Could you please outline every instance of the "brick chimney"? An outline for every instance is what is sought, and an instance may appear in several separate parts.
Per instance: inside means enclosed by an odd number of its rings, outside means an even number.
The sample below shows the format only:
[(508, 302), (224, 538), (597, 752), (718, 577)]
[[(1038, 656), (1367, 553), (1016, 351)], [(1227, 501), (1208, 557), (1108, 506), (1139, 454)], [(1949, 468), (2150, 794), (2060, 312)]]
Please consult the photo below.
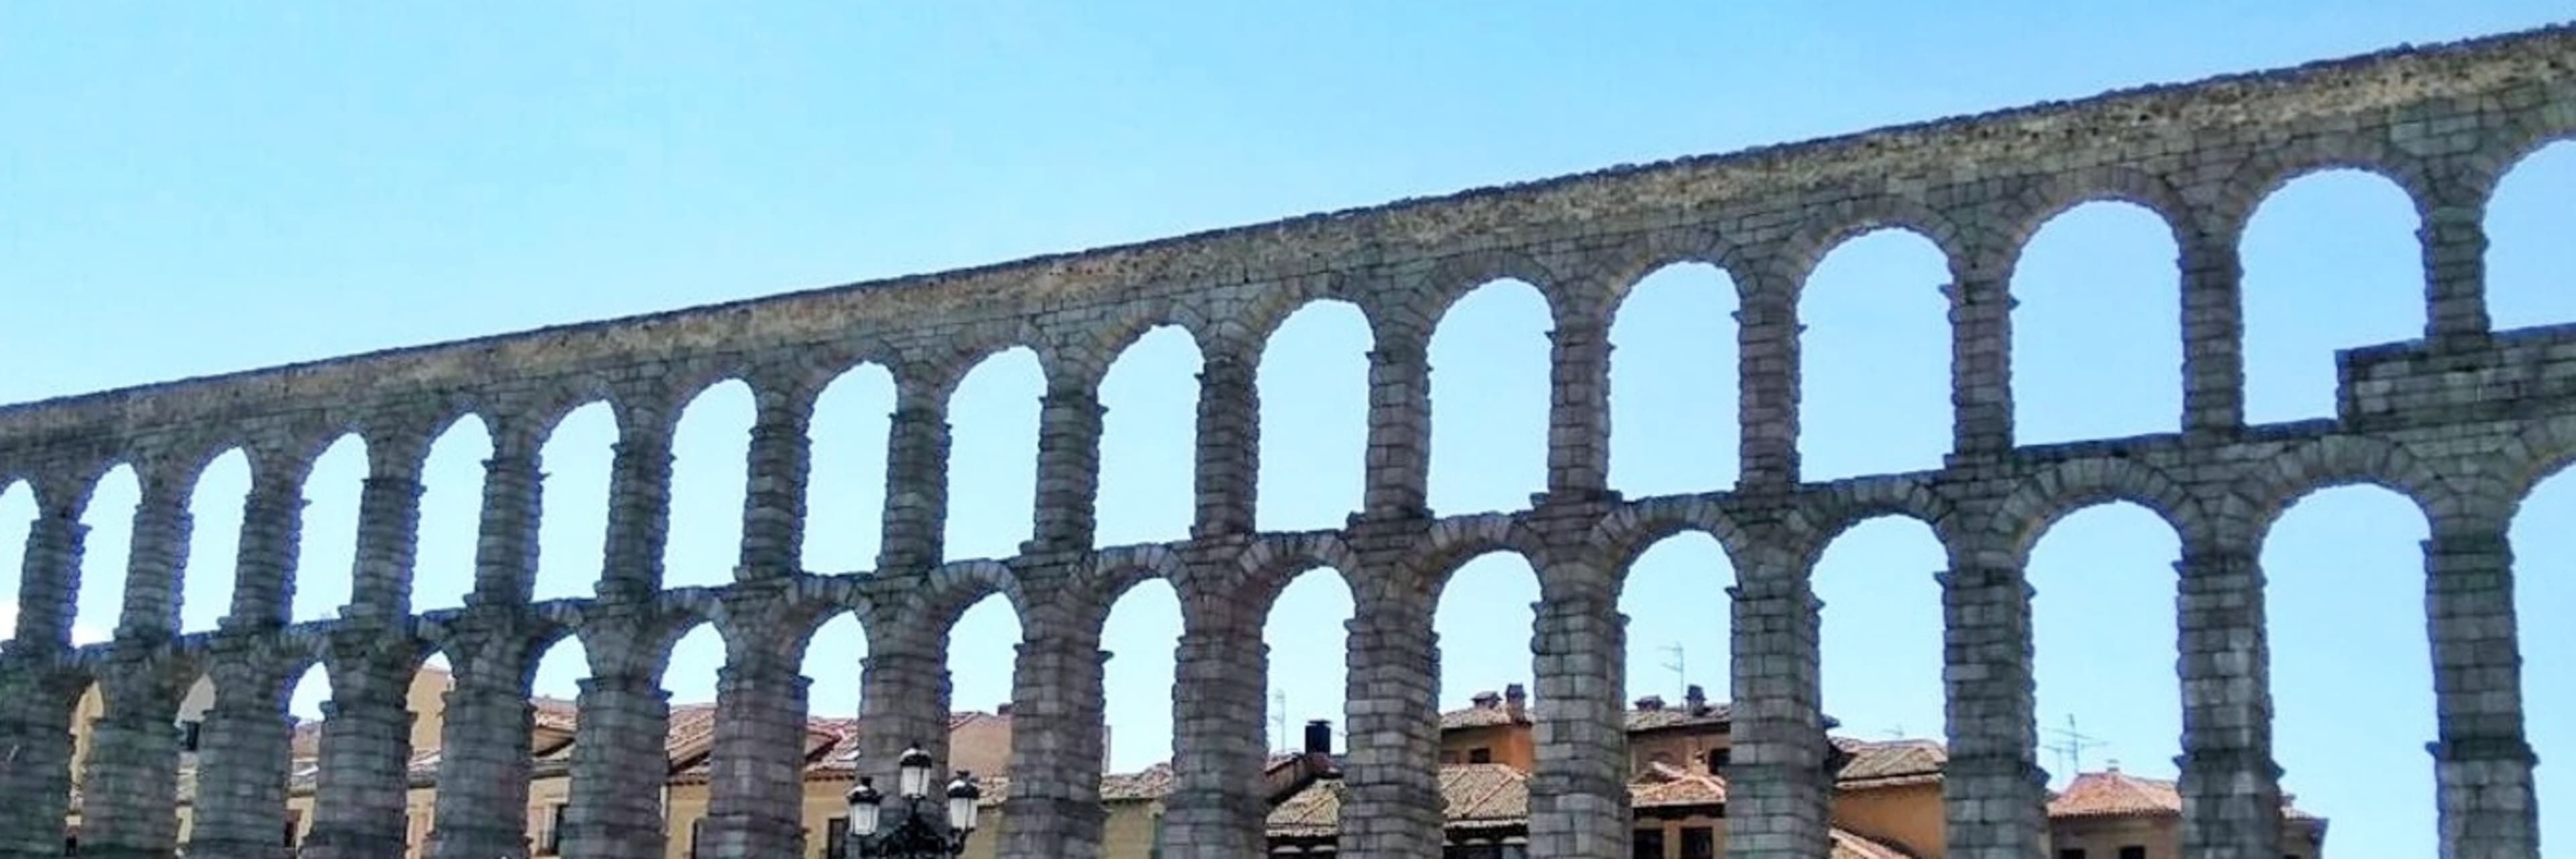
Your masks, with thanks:
[(995, 709), (995, 715), (1006, 718), (1011, 716), (1013, 708), (1011, 702), (1006, 701), (998, 704)]
[(1473, 696), (1470, 701), (1476, 709), (1494, 709), (1500, 706), (1502, 698), (1492, 691), (1482, 691)]
[(1332, 725), (1331, 720), (1315, 719), (1307, 722), (1304, 729), (1303, 752), (1309, 755), (1331, 755)]
[(1706, 715), (1710, 710), (1702, 685), (1694, 684), (1686, 686), (1685, 705), (1688, 713), (1694, 716)]
[(1637, 699), (1634, 703), (1636, 709), (1643, 711), (1659, 711), (1664, 709), (1664, 700), (1658, 695), (1650, 695)]
[(1526, 710), (1527, 696), (1525, 687), (1517, 682), (1506, 686), (1503, 697), (1505, 709), (1514, 717), (1518, 717), (1524, 714)]

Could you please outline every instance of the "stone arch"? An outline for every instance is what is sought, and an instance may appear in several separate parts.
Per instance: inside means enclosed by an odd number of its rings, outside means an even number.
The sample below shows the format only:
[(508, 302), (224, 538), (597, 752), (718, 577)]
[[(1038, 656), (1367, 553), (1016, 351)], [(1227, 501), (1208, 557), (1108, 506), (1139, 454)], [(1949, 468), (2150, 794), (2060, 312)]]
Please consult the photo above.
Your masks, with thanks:
[(2473, 213), (2482, 214), (2502, 180), (2524, 161), (2552, 145), (2576, 139), (2576, 98), (2562, 96), (2551, 101), (2561, 110), (2516, 111), (2511, 113), (2503, 127), (2486, 134), (2476, 150), (2455, 160), (2460, 169), (2452, 184), (2465, 198), (2444, 202), (2466, 207)]
[(2224, 545), (2241, 545), (2257, 552), (2282, 513), (2295, 502), (2318, 491), (2343, 485), (2368, 484), (2393, 491), (2415, 504), (2424, 515), (2428, 526), (2448, 519), (2463, 501), (2432, 467), (2395, 443), (2364, 436), (2330, 436), (2298, 444), (2271, 456), (2229, 486), (2225, 497), (2207, 511)]
[[(2562, 415), (2527, 423), (2509, 444), (2489, 458), (2489, 465), (2477, 472), (2496, 475), (2501, 483), (2497, 493), (2508, 507), (2518, 507), (2543, 483), (2576, 464), (2576, 415)], [(2499, 511), (2509, 519), (2512, 510)]]
[(2312, 174), (2341, 169), (2357, 170), (2391, 182), (2412, 201), (2420, 224), (2427, 217), (2438, 190), (2425, 161), (2397, 150), (2381, 139), (2357, 134), (2303, 137), (2262, 146), (2222, 184), (2218, 205), (2204, 211), (2208, 233), (2237, 241), (2263, 201), (2296, 180)]
[(948, 563), (932, 569), (905, 609), (906, 625), (917, 626), (925, 632), (946, 633), (966, 611), (987, 597), (998, 593), (1005, 597), (1016, 619), (1027, 629), (1034, 609), (1016, 572), (1002, 562), (987, 560), (968, 560)]
[(1464, 253), (1440, 259), (1425, 277), (1420, 288), (1418, 313), (1424, 335), (1434, 331), (1461, 298), (1489, 284), (1505, 280), (1516, 280), (1530, 285), (1547, 305), (1551, 321), (1561, 320), (1569, 302), (1562, 293), (1562, 278), (1536, 259), (1521, 252), (1505, 249), (1486, 249)]
[(1047, 337), (1030, 323), (990, 322), (965, 326), (946, 332), (947, 339), (933, 343), (917, 344), (907, 350), (896, 374), (899, 391), (919, 386), (914, 393), (944, 406), (953, 399), (960, 384), (986, 363), (1016, 349), (1026, 349), (1034, 356), (1042, 378), (1049, 384), (1071, 371), (1062, 364), (1064, 355), (1049, 346)]
[[(1468, 562), (1488, 554), (1504, 551), (1522, 557), (1535, 572), (1545, 566), (1551, 555), (1544, 540), (1508, 513), (1490, 513), (1444, 519), (1434, 523), (1417, 541), (1419, 548), (1404, 566), (1414, 580), (1409, 584), (1421, 593), (1429, 605), (1437, 606), (1448, 582)], [(1403, 584), (1390, 580), (1389, 585)]]
[(1289, 318), (1310, 305), (1326, 301), (1350, 304), (1361, 311), (1364, 324), (1370, 327), (1373, 339), (1378, 322), (1370, 315), (1371, 309), (1356, 293), (1349, 276), (1338, 273), (1322, 273), (1262, 285), (1234, 311), (1234, 319), (1219, 319), (1211, 326), (1217, 336), (1232, 336), (1251, 348), (1256, 357), (1264, 350), (1280, 326)]
[(1194, 629), (1219, 617), (1233, 617), (1238, 611), (1258, 623), (1266, 621), (1280, 594), (1296, 579), (1319, 568), (1332, 571), (1355, 600), (1362, 591), (1353, 577), (1360, 569), (1359, 556), (1336, 535), (1327, 532), (1255, 538), (1238, 556), (1231, 574), (1214, 578), (1192, 574), (1175, 581), (1176, 591), (1182, 599), (1185, 624)]
[[(1614, 583), (1623, 586), (1634, 563), (1651, 547), (1665, 539), (1682, 533), (1704, 533), (1715, 539), (1731, 561), (1739, 557), (1750, 540), (1726, 506), (1708, 496), (1679, 496), (1648, 499), (1622, 506), (1595, 523), (1584, 543), (1603, 550), (1603, 563), (1614, 573)], [(1730, 567), (1730, 572), (1740, 575), (1740, 570)]]
[(1624, 304), (1633, 289), (1647, 277), (1675, 265), (1704, 264), (1717, 269), (1732, 280), (1739, 279), (1733, 269), (1741, 252), (1737, 245), (1716, 229), (1710, 227), (1685, 226), (1647, 232), (1633, 237), (1626, 243), (1604, 251), (1594, 266), (1598, 276), (1588, 279), (1601, 290), (1599, 306), (1609, 313)]
[(2000, 544), (2009, 549), (2013, 565), (2022, 566), (2036, 542), (2058, 521), (2084, 509), (2111, 502), (2131, 502), (2152, 512), (2172, 528), (2182, 546), (2207, 546), (2218, 536), (2189, 489), (2157, 467), (2126, 457), (2055, 462), (2021, 477), (1990, 518)]
[(1118, 306), (1105, 321), (1089, 314), (1069, 314), (1062, 320), (1039, 323), (1052, 333), (1045, 341), (1054, 357), (1042, 358), (1041, 365), (1068, 367), (1069, 377), (1097, 384), (1124, 353), (1156, 328), (1170, 327), (1180, 329), (1203, 354), (1215, 333), (1202, 312), (1176, 299)]
[[(1791, 236), (1774, 250), (1778, 271), (1796, 296), (1803, 293), (1804, 284), (1819, 263), (1836, 248), (1854, 238), (1883, 229), (1896, 229), (1914, 234), (1928, 241), (1944, 255), (1954, 276), (1973, 259), (1965, 232), (1951, 217), (1911, 197), (1881, 193), (1842, 201), (1813, 210)], [(1752, 303), (1751, 286), (1747, 286), (1746, 304)]]
[(2195, 208), (2161, 177), (2133, 167), (2106, 165), (2034, 178), (1998, 206), (1998, 234), (1990, 238), (1996, 260), (1995, 275), (2007, 280), (2032, 239), (2053, 219), (2086, 204), (2101, 202), (2127, 203), (2146, 210), (2167, 225), (2176, 248), (2188, 247), (2197, 231)]
[(1827, 548), (1845, 533), (1867, 522), (1891, 516), (1923, 523), (1952, 555), (1964, 541), (1957, 506), (1934, 490), (1928, 478), (1918, 475), (1899, 475), (1837, 481), (1809, 494), (1789, 510), (1788, 523), (1795, 538), (1791, 553), (1798, 576), (1809, 576)]

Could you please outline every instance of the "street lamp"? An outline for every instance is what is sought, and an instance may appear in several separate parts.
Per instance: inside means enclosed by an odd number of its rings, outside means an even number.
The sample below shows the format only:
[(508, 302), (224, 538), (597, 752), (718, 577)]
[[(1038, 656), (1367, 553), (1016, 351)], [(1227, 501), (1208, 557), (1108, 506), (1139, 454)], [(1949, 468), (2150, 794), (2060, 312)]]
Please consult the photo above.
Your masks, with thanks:
[(897, 819), (889, 822), (883, 818), (883, 797), (873, 786), (873, 777), (862, 776), (856, 786), (847, 793), (849, 830), (848, 859), (934, 859), (959, 856), (976, 825), (977, 802), (981, 792), (969, 772), (959, 770), (944, 791), (945, 819), (924, 811), (923, 803), (934, 801), (931, 792), (933, 758), (916, 745), (906, 750), (898, 761), (898, 793), (904, 804)]

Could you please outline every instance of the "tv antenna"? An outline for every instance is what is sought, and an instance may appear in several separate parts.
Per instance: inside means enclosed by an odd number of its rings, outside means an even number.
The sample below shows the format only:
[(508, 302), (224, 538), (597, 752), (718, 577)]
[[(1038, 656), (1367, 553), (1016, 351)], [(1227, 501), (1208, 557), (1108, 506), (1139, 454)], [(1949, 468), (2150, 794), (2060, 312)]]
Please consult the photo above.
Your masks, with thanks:
[(1688, 692), (1686, 665), (1686, 651), (1682, 644), (1676, 642), (1660, 649), (1671, 656), (1670, 660), (1662, 664), (1662, 667), (1674, 672), (1677, 684), (1676, 695), (1686, 696)]
[(1289, 727), (1292, 720), (1287, 711), (1287, 699), (1284, 690), (1273, 690), (1271, 694), (1271, 711), (1274, 716), (1270, 719), (1273, 729), (1274, 751), (1283, 752), (1290, 748)]
[(2070, 713), (2066, 718), (2066, 727), (2050, 729), (2050, 733), (2055, 737), (2055, 742), (2044, 744), (2043, 748), (2058, 755), (2064, 775), (2070, 778), (2082, 772), (2083, 753), (2086, 749), (2107, 746), (2108, 742), (2080, 732), (2074, 715)]

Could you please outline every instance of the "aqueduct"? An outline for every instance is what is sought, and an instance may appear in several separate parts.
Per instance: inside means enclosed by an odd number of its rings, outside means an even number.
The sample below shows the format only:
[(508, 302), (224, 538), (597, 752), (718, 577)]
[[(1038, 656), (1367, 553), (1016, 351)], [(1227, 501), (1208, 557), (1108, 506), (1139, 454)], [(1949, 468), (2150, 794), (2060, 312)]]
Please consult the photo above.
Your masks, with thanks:
[[(658, 856), (662, 662), (680, 634), (709, 623), (724, 637), (710, 843), (723, 856), (790, 856), (800, 835), (794, 770), (804, 709), (803, 640), (825, 621), (853, 613), (866, 625), (867, 761), (884, 768), (907, 739), (944, 737), (946, 627), (973, 600), (1002, 592), (1024, 619), (1014, 696), (1019, 720), (1003, 855), (1081, 858), (1097, 853), (1102, 615), (1130, 584), (1166, 578), (1184, 605), (1166, 851), (1186, 858), (1260, 856), (1265, 603), (1291, 575), (1323, 565), (1354, 585), (1344, 855), (1365, 859), (1439, 856), (1433, 602), (1448, 571), (1475, 552), (1504, 547), (1530, 558), (1544, 593), (1535, 639), (1540, 761), (1532, 786), (1531, 853), (1558, 858), (1627, 855), (1620, 689), (1619, 577), (1653, 538), (1691, 529), (1715, 535), (1734, 560), (1730, 856), (1821, 856), (1826, 829), (1815, 601), (1805, 574), (1835, 533), (1879, 515), (1928, 522), (1946, 548), (1947, 836), (1954, 857), (2037, 857), (2043, 831), (2025, 550), (2059, 516), (2114, 499), (2148, 506), (2176, 529), (2186, 854), (2247, 859), (2280, 857), (2260, 540), (2283, 507), (2320, 487), (2367, 482), (2406, 494), (2427, 516), (2426, 611), (2440, 721), (2432, 745), (2444, 856), (2537, 856), (2533, 753), (2525, 737), (2506, 524), (2529, 488), (2576, 458), (2576, 328), (2493, 331), (2484, 306), (2482, 209), (2496, 179), (2526, 153), (2576, 133), (2576, 28), (2557, 27), (2275, 70), (963, 270), (0, 408), (0, 484), (29, 483), (41, 509), (25, 548), (18, 622), (0, 665), (0, 857), (59, 856), (68, 797), (72, 700), (95, 681), (106, 695), (81, 795), (83, 855), (168, 857), (178, 846), (169, 715), (185, 683), (212, 676), (190, 857), (274, 857), (287, 765), (286, 685), (317, 663), (332, 680), (310, 857), (399, 856), (404, 828), (406, 678), (432, 652), (454, 665), (432, 856), (522, 856), (532, 660), (550, 642), (576, 636), (588, 654), (566, 855)], [(2101, 198), (2135, 202), (2166, 219), (2182, 254), (2183, 420), (2166, 434), (2046, 446), (2015, 444), (2008, 284), (2020, 244), (2053, 213)], [(2421, 215), (2423, 338), (2344, 352), (2335, 419), (2253, 427), (2243, 420), (2238, 234), (2258, 201), (2294, 177), (2329, 167), (2374, 171), (2404, 188)], [(1939, 470), (1803, 483), (1799, 471), (1799, 291), (1806, 272), (1842, 238), (1889, 225), (1929, 236), (1949, 259), (1954, 448)], [(1681, 260), (1718, 265), (1739, 288), (1740, 480), (1698, 495), (1629, 499), (1607, 490), (1607, 322), (1629, 283)], [(1523, 511), (1443, 518), (1425, 507), (1430, 327), (1453, 297), (1500, 276), (1537, 285), (1554, 315), (1546, 493)], [(1332, 532), (1257, 531), (1255, 361), (1272, 326), (1307, 301), (1355, 303), (1371, 327), (1364, 509)], [(1198, 392), (1194, 526), (1183, 542), (1094, 546), (1100, 376), (1125, 344), (1156, 324), (1186, 328), (1206, 358)], [(1016, 345), (1034, 349), (1046, 373), (1033, 538), (1009, 559), (944, 561), (948, 391), (979, 358)], [(886, 367), (897, 382), (879, 560), (863, 573), (801, 570), (812, 400), (824, 384), (860, 363)], [(729, 379), (757, 393), (738, 568), (725, 587), (663, 587), (673, 413), (700, 389)], [(604, 566), (591, 599), (531, 600), (543, 442), (561, 414), (610, 401), (619, 423)], [(491, 429), (472, 593), (465, 608), (415, 614), (409, 605), (424, 446), (466, 418)], [(289, 623), (304, 472), (322, 448), (354, 432), (368, 451), (353, 597), (336, 620)], [(209, 459), (235, 449), (252, 462), (234, 597), (218, 631), (180, 635), (177, 617), (192, 482)], [(91, 486), (119, 464), (135, 469), (143, 493), (114, 640), (75, 648), (69, 637)]]

